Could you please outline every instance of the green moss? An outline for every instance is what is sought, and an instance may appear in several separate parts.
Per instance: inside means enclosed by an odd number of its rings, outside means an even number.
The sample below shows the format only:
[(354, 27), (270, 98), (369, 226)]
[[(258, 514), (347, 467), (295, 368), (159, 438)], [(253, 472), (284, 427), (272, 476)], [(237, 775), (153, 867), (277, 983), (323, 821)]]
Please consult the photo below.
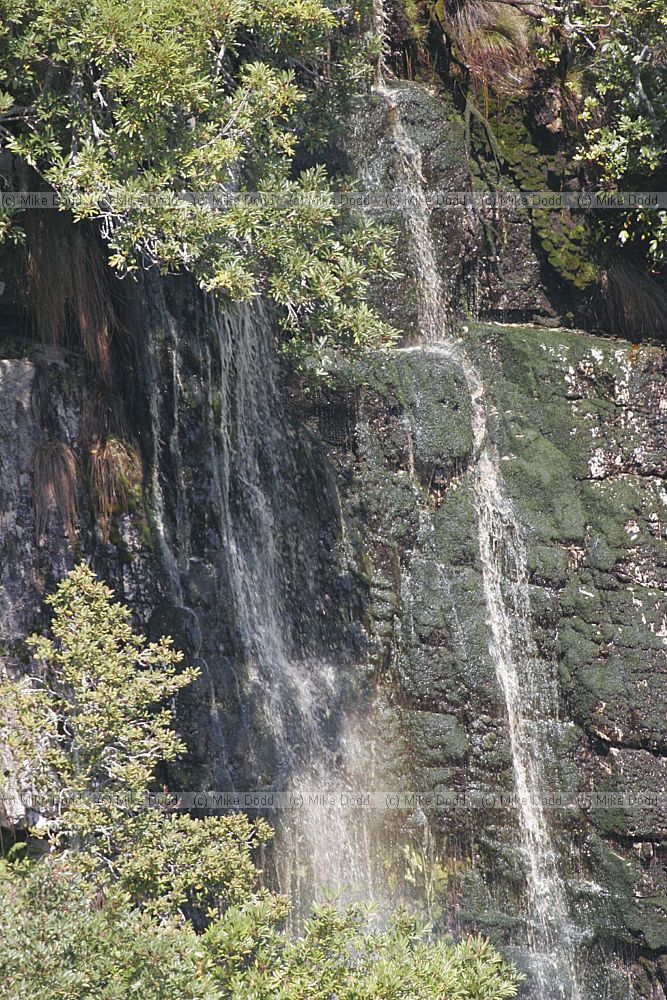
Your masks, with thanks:
[(652, 897), (642, 900), (639, 906), (638, 928), (642, 934), (648, 947), (656, 951), (667, 949), (667, 897), (662, 896), (658, 897)]
[(447, 763), (464, 760), (469, 748), (469, 741), (457, 718), (452, 715), (430, 712), (405, 712), (403, 719), (404, 728), (409, 735), (409, 743), (414, 754), (427, 766), (438, 768)]
[(118, 559), (123, 564), (129, 564), (133, 561), (134, 556), (122, 537), (117, 521), (114, 518), (109, 531), (109, 541), (113, 544), (116, 549)]
[[(543, 207), (531, 209), (531, 220), (550, 264), (558, 274), (577, 289), (583, 290), (599, 279), (599, 272), (592, 258), (592, 239), (587, 228), (581, 221), (575, 222), (569, 211), (553, 212)], [(545, 191), (549, 189), (550, 158), (542, 154), (532, 141), (518, 106), (503, 109), (503, 114), (493, 122), (498, 148), (516, 184), (522, 191)]]
[(478, 557), (476, 513), (474, 502), (470, 489), (462, 486), (445, 493), (433, 515), (434, 534), (439, 560), (450, 566), (472, 565)]

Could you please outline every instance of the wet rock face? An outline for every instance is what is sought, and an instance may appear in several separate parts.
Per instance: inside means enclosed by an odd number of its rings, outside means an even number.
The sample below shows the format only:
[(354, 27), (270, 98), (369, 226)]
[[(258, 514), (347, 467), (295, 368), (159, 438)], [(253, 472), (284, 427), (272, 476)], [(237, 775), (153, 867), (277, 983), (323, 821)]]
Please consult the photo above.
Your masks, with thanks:
[[(44, 622), (41, 599), (78, 556), (87, 558), (131, 605), (150, 636), (170, 630), (203, 675), (180, 706), (180, 723), (191, 749), (174, 781), (194, 787), (280, 780), (280, 748), (260, 706), (258, 661), (271, 665), (247, 611), (256, 608), (242, 581), (254, 580), (261, 599), (265, 543), (273, 538), (273, 599), (280, 612), (282, 654), (340, 664), (340, 686), (314, 710), (329, 713), (332, 742), (346, 703), (370, 687), (365, 643), (370, 639), (382, 737), (376, 782), (433, 795), (443, 791), (492, 796), (483, 806), (427, 811), (434, 859), (441, 867), (438, 924), (446, 929), (479, 928), (520, 956), (525, 934), (525, 859), (517, 845), (516, 813), (498, 797), (515, 787), (504, 706), (491, 659), (469, 471), (473, 450), (470, 404), (462, 376), (447, 359), (407, 352), (378, 356), (348, 372), (343, 386), (314, 401), (308, 427), (291, 415), (277, 381), (268, 327), (216, 314), (187, 285), (147, 290), (142, 309), (144, 340), (135, 431), (142, 441), (151, 544), (128, 516), (105, 543), (94, 525), (83, 478), (78, 485), (78, 549), (71, 549), (58, 511), (52, 509), (44, 545), (34, 539), (34, 452), (46, 431), (35, 402), (35, 380), (47, 369), (49, 432), (71, 446), (81, 466), (79, 372), (67, 357), (2, 360), (2, 625), (8, 669), (25, 669), (21, 637)], [(629, 976), (639, 997), (659, 997), (664, 981), (667, 816), (663, 807), (627, 795), (665, 793), (665, 522), (667, 518), (664, 354), (565, 331), (473, 326), (467, 336), (484, 374), (505, 483), (527, 541), (534, 632), (539, 652), (558, 672), (562, 712), (557, 754), (544, 767), (555, 789), (605, 793), (584, 808), (555, 814), (557, 839), (590, 968), (603, 969), (589, 985), (592, 1000), (626, 997)], [(405, 839), (422, 851), (425, 828), (419, 808), (388, 817), (388, 853), (400, 880), (405, 877)], [(413, 867), (411, 878), (426, 887), (428, 873)], [(245, 560), (241, 577), (233, 554)]]
[[(664, 351), (563, 333), (545, 334), (537, 338), (524, 331), (504, 331), (486, 340), (502, 372), (491, 385), (499, 412), (499, 441), (504, 454), (506, 480), (528, 535), (534, 574), (535, 628), (541, 647), (558, 662), (565, 714), (582, 733), (573, 751), (578, 787), (610, 792), (610, 804), (591, 810), (584, 854), (607, 857), (600, 867), (610, 875), (608, 882), (591, 863), (589, 876), (606, 889), (619, 923), (610, 934), (600, 913), (599, 936), (657, 951), (665, 948), (665, 860), (667, 763), (667, 630), (665, 626), (667, 543), (662, 524), (667, 514), (665, 424), (667, 385), (663, 373)], [(614, 792), (638, 799), (624, 808), (614, 808)]]
[[(84, 476), (77, 482), (77, 542), (71, 546), (58, 510), (51, 510), (44, 544), (35, 540), (34, 454), (43, 439), (63, 441), (85, 467), (80, 437), (82, 372), (65, 356), (20, 357), (21, 345), (0, 363), (0, 638), (9, 670), (26, 668), (20, 640), (44, 621), (42, 598), (77, 558), (87, 558), (133, 609), (149, 635), (171, 632), (202, 675), (178, 709), (190, 751), (174, 781), (188, 788), (279, 782), (285, 764), (260, 695), (280, 657), (339, 665), (334, 684), (324, 676), (312, 710), (328, 722), (332, 744), (347, 706), (378, 688), (377, 715), (383, 731), (376, 782), (433, 795), (442, 790), (487, 796), (482, 807), (406, 813), (388, 819), (399, 881), (405, 878), (405, 837), (421, 860), (409, 874), (425, 893), (438, 883), (439, 927), (481, 929), (510, 949), (525, 943), (525, 859), (517, 845), (516, 812), (499, 797), (515, 788), (504, 704), (491, 659), (470, 475), (473, 446), (466, 383), (450, 361), (408, 352), (376, 356), (346, 372), (339, 387), (290, 411), (273, 354), (273, 332), (267, 317), (218, 312), (187, 283), (146, 281), (136, 308), (137, 352), (132, 430), (141, 443), (149, 536), (132, 516), (121, 516), (107, 541), (96, 528)], [(667, 403), (664, 352), (557, 330), (473, 325), (465, 334), (482, 370), (506, 487), (526, 539), (535, 641), (558, 675), (561, 719), (554, 737), (558, 750), (544, 765), (554, 788), (609, 796), (553, 816), (571, 901), (582, 935), (590, 1000), (626, 999), (630, 980), (639, 998), (660, 998), (667, 988), (665, 802), (627, 801), (627, 793), (666, 794), (666, 731)], [(432, 213), (433, 240), (449, 299), (442, 329), (466, 306), (486, 316), (502, 313), (550, 316), (555, 310), (526, 217), (506, 218), (501, 270), (479, 263), (485, 247), (484, 218), (444, 206)], [(421, 150), (424, 180), (429, 192), (467, 190), (465, 120), (440, 93), (411, 85), (400, 98), (406, 128)], [(351, 131), (350, 150), (362, 186), (391, 191), (397, 182), (391, 133), (382, 101), (371, 97)], [(408, 343), (418, 340), (413, 258), (402, 217), (388, 210), (383, 217), (403, 227), (399, 259), (406, 277), (378, 294)], [(302, 732), (297, 714), (288, 735)]]
[[(667, 676), (665, 430), (667, 392), (662, 351), (558, 330), (474, 326), (467, 335), (484, 370), (502, 472), (527, 544), (534, 634), (540, 656), (551, 662), (559, 683), (561, 710), (554, 757), (544, 765), (553, 787), (570, 794), (601, 793), (578, 808), (551, 812), (572, 908), (582, 934), (583, 978), (591, 998), (626, 997), (630, 978), (639, 997), (659, 997), (666, 984), (659, 954), (666, 948), (666, 910)], [(470, 460), (469, 409), (461, 383), (447, 361), (409, 352), (375, 360), (358, 372), (359, 412), (354, 450), (331, 450), (339, 469), (347, 529), (362, 553), (372, 595), (367, 624), (376, 641), (376, 664), (384, 680), (385, 724), (393, 747), (384, 779), (436, 794), (439, 789), (501, 793), (514, 787), (503, 702), (488, 651), (488, 632), (467, 467)], [(469, 811), (442, 810), (431, 818), (445, 858), (463, 860), (454, 909), (459, 925), (481, 928), (508, 946), (521, 944), (524, 860), (517, 846), (514, 812), (496, 807)]]
[[(336, 486), (319, 440), (288, 414), (279, 384), (272, 325), (261, 309), (221, 312), (187, 285), (153, 287), (145, 303), (143, 376), (149, 411), (145, 435), (149, 456), (151, 510), (157, 562), (167, 590), (166, 602), (156, 608), (150, 626), (155, 633), (177, 627), (183, 646), (203, 672), (198, 687), (186, 696), (179, 718), (191, 750), (177, 777), (181, 787), (248, 788), (284, 783), (294, 762), (287, 760), (289, 740), (296, 749), (304, 739), (294, 678), (288, 675), (292, 661), (316, 678), (319, 666), (334, 655), (341, 666), (340, 682), (333, 697), (324, 680), (310, 707), (313, 718), (322, 716), (327, 737), (335, 743), (340, 699), (353, 696), (341, 675), (365, 643), (359, 620), (363, 611), (357, 589), (337, 551), (340, 527)], [(295, 731), (286, 737), (282, 731), (291, 724)]]
[[(519, 207), (498, 209), (482, 203), (461, 205), (461, 194), (475, 191), (479, 196), (489, 192), (487, 183), (471, 175), (470, 119), (456, 107), (451, 96), (438, 87), (391, 81), (406, 136), (421, 152), (421, 177), (431, 212), (431, 235), (448, 307), (442, 316), (443, 332), (465, 312), (488, 318), (554, 319), (561, 307), (560, 292), (546, 274), (546, 258), (537, 245), (528, 210)], [(353, 166), (359, 191), (390, 197), (376, 202), (372, 214), (398, 230), (398, 262), (403, 275), (389, 287), (376, 290), (378, 305), (411, 344), (418, 339), (415, 285), (419, 264), (415, 256), (410, 229), (412, 211), (408, 198), (400, 211), (391, 208), (391, 197), (398, 199), (406, 193), (396, 161), (397, 152), (386, 104), (376, 95), (365, 97), (350, 120), (346, 138), (346, 151)], [(507, 191), (515, 190), (506, 178)]]
[[(152, 597), (144, 560), (147, 551), (128, 517), (120, 517), (114, 536), (118, 544), (103, 543), (92, 514), (92, 500), (83, 474), (86, 458), (80, 439), (81, 411), (81, 374), (58, 349), (34, 349), (23, 340), (21, 349), (30, 351), (30, 357), (0, 357), (0, 603), (0, 642), (8, 653), (7, 664), (11, 668), (22, 663), (21, 640), (28, 633), (45, 622), (40, 600), (79, 559), (87, 558), (133, 606), (140, 620)], [(38, 452), (47, 457), (63, 444), (72, 452), (79, 473), (72, 479), (76, 537), (68, 537), (66, 519), (52, 493), (52, 478), (46, 473), (39, 474), (36, 459)], [(37, 508), (42, 507), (44, 523), (38, 538)]]
[[(132, 313), (135, 364), (125, 372), (128, 432), (139, 445), (143, 462), (141, 510), (115, 511), (108, 534), (96, 524), (87, 471), (89, 458), (82, 428), (87, 376), (74, 356), (21, 345), (31, 356), (0, 359), (0, 636), (4, 667), (10, 671), (28, 669), (23, 637), (48, 621), (43, 599), (77, 560), (86, 559), (132, 609), (138, 626), (152, 638), (167, 632), (201, 670), (200, 680), (182, 696), (179, 726), (188, 742), (190, 754), (170, 780), (184, 788), (249, 787), (274, 780), (278, 767), (272, 729), (259, 706), (262, 683), (256, 664), (270, 665), (257, 639), (272, 613), (280, 613), (280, 647), (286, 655), (328, 656), (336, 648), (342, 662), (363, 648), (359, 589), (336, 559), (339, 519), (335, 485), (317, 437), (301, 429), (287, 414), (278, 385), (271, 324), (264, 316), (220, 312), (187, 281), (161, 282), (148, 277), (139, 289)], [(77, 510), (69, 537), (63, 515), (35, 474), (37, 452), (67, 447), (76, 466), (71, 483)], [(41, 489), (48, 514), (42, 537), (38, 540), (34, 497)], [(271, 590), (272, 609), (261, 598)]]
[(498, 402), (500, 443), (507, 482), (527, 529), (536, 586), (558, 597), (557, 605), (541, 596), (544, 642), (557, 658), (571, 716), (600, 746), (641, 749), (658, 754), (664, 751), (667, 734), (665, 590), (667, 586), (665, 533), (667, 448), (665, 443), (666, 385), (661, 368), (664, 353), (653, 348), (637, 349), (573, 334), (544, 334), (537, 343), (528, 336), (510, 331), (497, 338), (493, 348), (502, 366), (502, 376), (491, 385)]

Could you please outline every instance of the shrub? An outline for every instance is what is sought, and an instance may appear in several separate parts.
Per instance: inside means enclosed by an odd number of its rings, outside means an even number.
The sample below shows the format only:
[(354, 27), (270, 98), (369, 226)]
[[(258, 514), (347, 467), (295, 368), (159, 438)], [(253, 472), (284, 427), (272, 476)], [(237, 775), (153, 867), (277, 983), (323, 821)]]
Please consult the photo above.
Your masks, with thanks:
[[(32, 637), (29, 644), (44, 667), (42, 683), (6, 683), (0, 687), (3, 723), (15, 761), (27, 779), (56, 794), (80, 792), (76, 802), (64, 796), (49, 854), (35, 860), (0, 861), (0, 975), (6, 1000), (30, 996), (35, 1000), (122, 1000), (131, 995), (143, 1000), (429, 1000), (495, 1000), (515, 996), (519, 977), (488, 943), (476, 938), (456, 945), (446, 940), (431, 941), (418, 923), (399, 912), (386, 932), (374, 931), (363, 908), (316, 907), (299, 938), (292, 940), (282, 928), (289, 902), (261, 887), (253, 852), (271, 836), (267, 824), (239, 815), (203, 819), (142, 810), (126, 798), (147, 789), (159, 760), (172, 760), (183, 749), (162, 703), (195, 678), (195, 670), (175, 671), (181, 658), (167, 638), (149, 644), (132, 630), (128, 609), (113, 601), (111, 591), (81, 565), (62, 581), (49, 602), (53, 608), (52, 637)], [(90, 793), (124, 792), (125, 801), (95, 802)]]
[[(373, 224), (345, 216), (332, 197), (332, 187), (322, 166), (293, 176), (296, 131), (308, 92), (299, 86), (294, 66), (319, 90), (330, 85), (332, 31), (340, 22), (326, 3), (316, 0), (231, 0), (196, 5), (179, 0), (0, 0), (0, 109), (3, 143), (24, 164), (35, 170), (40, 182), (72, 202), (74, 221), (93, 220), (108, 244), (109, 262), (122, 276), (142, 268), (194, 272), (202, 287), (231, 300), (247, 300), (262, 292), (271, 299), (294, 351), (315, 354), (322, 346), (353, 349), (390, 340), (392, 331), (365, 302), (370, 275), (392, 272), (392, 257), (387, 234)], [(105, 286), (92, 248), (82, 247), (79, 224), (64, 245), (64, 259), (52, 254), (43, 233), (30, 242), (29, 277), (37, 316), (45, 337), (60, 337), (68, 307), (75, 314), (86, 351), (105, 368), (110, 334)], [(16, 236), (21, 223), (15, 214), (0, 220), (0, 238)], [(343, 28), (357, 25), (352, 9), (343, 12)], [(240, 202), (235, 196), (246, 190), (260, 197)]]
[(429, 942), (419, 924), (399, 913), (387, 932), (372, 931), (363, 910), (354, 907), (341, 912), (332, 905), (315, 909), (301, 936), (293, 941), (278, 927), (279, 913), (269, 901), (232, 907), (199, 936), (188, 923), (159, 922), (135, 907), (127, 894), (113, 886), (102, 893), (59, 859), (48, 858), (33, 866), (0, 864), (0, 972), (5, 1000), (19, 1000), (28, 995), (35, 1000), (124, 1000), (129, 996), (144, 1000), (317, 1000), (483, 1000), (502, 1000), (516, 996), (518, 977), (487, 942), (475, 937), (455, 945), (448, 941)]
[(52, 637), (32, 635), (27, 641), (40, 667), (39, 673), (8, 686), (15, 707), (10, 719), (2, 721), (5, 738), (23, 766), (25, 781), (61, 803), (54, 827), (65, 845), (74, 839), (79, 849), (89, 843), (100, 853), (111, 843), (113, 826), (124, 813), (122, 805), (95, 802), (88, 793), (142, 794), (150, 787), (158, 762), (174, 760), (185, 748), (171, 726), (172, 708), (166, 703), (198, 675), (191, 667), (177, 672), (182, 656), (167, 637), (150, 644), (132, 629), (130, 610), (113, 600), (112, 592), (83, 563), (65, 577), (47, 603), (53, 608)]

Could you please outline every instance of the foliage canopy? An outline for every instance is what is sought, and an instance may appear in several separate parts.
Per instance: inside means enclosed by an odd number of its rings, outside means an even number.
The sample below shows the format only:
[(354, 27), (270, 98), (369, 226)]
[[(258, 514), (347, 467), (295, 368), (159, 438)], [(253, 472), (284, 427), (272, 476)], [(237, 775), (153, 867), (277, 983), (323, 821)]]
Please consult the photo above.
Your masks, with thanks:
[[(324, 168), (317, 166), (294, 173), (298, 124), (303, 122), (310, 92), (331, 88), (339, 67), (332, 55), (332, 30), (355, 18), (347, 6), (336, 12), (321, 0), (210, 0), (194, 5), (186, 0), (0, 0), (0, 142), (71, 206), (75, 220), (96, 219), (107, 242), (111, 265), (122, 275), (147, 267), (192, 271), (204, 288), (241, 301), (263, 291), (275, 304), (288, 341), (327, 347), (377, 346), (392, 338), (391, 331), (365, 303), (370, 273), (392, 274), (392, 256), (388, 236), (367, 220), (344, 217)], [(354, 77), (349, 47), (343, 38), (336, 48), (345, 65), (344, 86)], [(7, 212), (0, 228), (7, 237), (21, 238), (20, 222)]]
[(132, 631), (129, 612), (85, 566), (79, 566), (63, 580), (50, 600), (54, 613), (50, 637), (33, 637), (29, 642), (44, 667), (40, 685), (3, 683), (0, 695), (15, 761), (31, 779), (42, 752), (45, 758), (40, 780), (54, 792), (78, 789), (82, 800), (70, 806), (66, 797), (56, 820), (49, 853), (33, 860), (14, 849), (0, 864), (0, 975), (7, 1000), (29, 995), (38, 1000), (79, 1000), (83, 996), (114, 1000), (134, 995), (141, 1000), (333, 1000), (499, 1000), (515, 996), (519, 977), (488, 943), (477, 937), (458, 943), (429, 939), (425, 926), (400, 911), (385, 932), (373, 928), (363, 907), (315, 907), (298, 939), (290, 938), (282, 928), (289, 901), (261, 887), (254, 851), (272, 835), (266, 823), (237, 814), (199, 819), (155, 809), (87, 806), (93, 792), (143, 792), (160, 760), (171, 760), (183, 749), (161, 704), (196, 677), (193, 670), (175, 670), (181, 658), (167, 638), (151, 645)]

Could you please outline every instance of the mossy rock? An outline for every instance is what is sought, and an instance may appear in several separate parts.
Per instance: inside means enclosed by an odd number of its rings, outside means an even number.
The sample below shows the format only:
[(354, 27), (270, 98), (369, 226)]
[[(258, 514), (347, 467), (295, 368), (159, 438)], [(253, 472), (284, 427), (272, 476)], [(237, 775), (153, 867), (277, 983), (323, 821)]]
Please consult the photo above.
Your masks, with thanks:
[[(575, 222), (568, 211), (564, 210), (558, 216), (544, 208), (538, 207), (531, 211), (532, 222), (550, 265), (564, 279), (579, 290), (584, 290), (599, 279), (599, 272), (592, 258), (592, 236), (583, 222)], [(553, 164), (548, 155), (542, 154), (532, 141), (522, 117), (522, 110), (517, 104), (504, 109), (502, 116), (489, 123), (495, 129), (498, 148), (513, 178), (522, 191), (544, 191), (549, 189), (549, 174)]]

